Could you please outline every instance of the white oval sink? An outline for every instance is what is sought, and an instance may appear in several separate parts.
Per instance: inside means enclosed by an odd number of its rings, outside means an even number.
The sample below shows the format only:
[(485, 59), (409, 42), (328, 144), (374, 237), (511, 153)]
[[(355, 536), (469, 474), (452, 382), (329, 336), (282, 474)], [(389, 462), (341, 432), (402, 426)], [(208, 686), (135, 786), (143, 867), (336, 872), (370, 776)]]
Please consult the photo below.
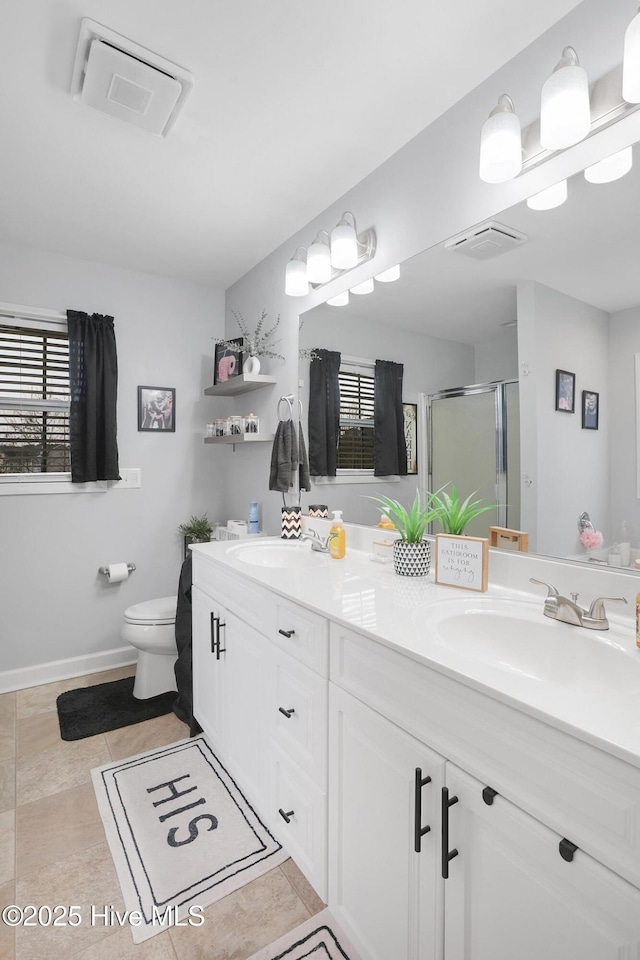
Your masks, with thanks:
[(244, 563), (264, 568), (296, 569), (317, 566), (324, 563), (327, 555), (312, 550), (310, 542), (288, 541), (283, 541), (279, 539), (237, 544), (229, 548), (228, 553)]

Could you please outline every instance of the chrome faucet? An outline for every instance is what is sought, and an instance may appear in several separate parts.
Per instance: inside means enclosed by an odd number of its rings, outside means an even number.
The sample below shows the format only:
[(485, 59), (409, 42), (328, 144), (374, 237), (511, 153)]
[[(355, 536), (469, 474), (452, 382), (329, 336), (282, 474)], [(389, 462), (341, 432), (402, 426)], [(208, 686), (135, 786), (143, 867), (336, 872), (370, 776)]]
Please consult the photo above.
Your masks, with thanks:
[(547, 587), (548, 592), (544, 605), (544, 615), (562, 622), (583, 627), (589, 629), (605, 630), (609, 629), (604, 602), (619, 602), (628, 603), (625, 597), (600, 597), (593, 601), (588, 611), (577, 604), (578, 593), (571, 593), (571, 600), (561, 595), (553, 585), (530, 577), (530, 582)]
[(309, 531), (300, 533), (300, 539), (308, 539), (311, 543), (311, 549), (316, 552), (329, 553), (329, 537), (323, 538), (314, 530), (310, 529)]

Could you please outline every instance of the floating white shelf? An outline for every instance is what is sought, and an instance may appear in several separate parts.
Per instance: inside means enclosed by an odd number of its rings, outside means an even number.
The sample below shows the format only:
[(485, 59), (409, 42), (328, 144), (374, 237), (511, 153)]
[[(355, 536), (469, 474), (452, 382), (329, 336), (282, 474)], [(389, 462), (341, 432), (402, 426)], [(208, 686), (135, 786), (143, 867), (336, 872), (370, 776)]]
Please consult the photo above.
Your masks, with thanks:
[(267, 375), (255, 374), (243, 374), (222, 382), (218, 383), (210, 387), (206, 388), (204, 392), (205, 396), (231, 396), (248, 392), (273, 384), (277, 382), (275, 377)]
[(205, 437), (203, 441), (207, 444), (233, 444), (251, 442), (269, 442), (274, 440), (274, 434), (256, 433), (244, 433), (240, 434), (235, 434), (218, 437)]

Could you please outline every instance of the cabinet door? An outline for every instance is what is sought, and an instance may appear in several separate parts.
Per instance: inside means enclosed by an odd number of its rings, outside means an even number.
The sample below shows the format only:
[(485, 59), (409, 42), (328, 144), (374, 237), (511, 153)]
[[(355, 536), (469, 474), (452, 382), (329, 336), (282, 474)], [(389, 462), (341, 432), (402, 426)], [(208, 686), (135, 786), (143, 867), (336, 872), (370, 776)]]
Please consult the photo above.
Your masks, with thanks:
[(224, 630), (220, 628), (220, 623), (225, 621), (226, 610), (195, 586), (192, 589), (192, 627), (193, 689), (194, 715), (199, 722), (212, 745), (219, 752), (224, 746), (222, 724), (224, 714), (223, 710), (224, 674), (225, 664), (218, 640), (224, 645), (222, 638)]
[(484, 785), (449, 763), (446, 774), (449, 801), (458, 800), (448, 808), (449, 850), (459, 851), (449, 863), (449, 876), (445, 883), (445, 960), (579, 960), (617, 960), (640, 956), (640, 892), (579, 849), (569, 863), (559, 855), (561, 837), (498, 795), (489, 806), (482, 797)]
[[(421, 960), (442, 956), (442, 882), (438, 873), (439, 802), (444, 779), (444, 760), (405, 732), (330, 683), (329, 812), (329, 906), (366, 960)], [(415, 833), (430, 825), (430, 831), (417, 838)], [(416, 777), (432, 780), (417, 786)]]

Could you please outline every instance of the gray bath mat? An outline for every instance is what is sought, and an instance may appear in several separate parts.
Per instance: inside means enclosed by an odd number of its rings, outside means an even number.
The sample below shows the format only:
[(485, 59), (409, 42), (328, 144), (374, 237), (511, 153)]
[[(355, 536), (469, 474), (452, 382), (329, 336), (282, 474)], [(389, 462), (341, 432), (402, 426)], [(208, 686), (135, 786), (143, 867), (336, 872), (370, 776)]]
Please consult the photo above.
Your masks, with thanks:
[(133, 696), (134, 676), (87, 687), (78, 688), (62, 693), (57, 699), (57, 707), (61, 736), (63, 740), (70, 741), (86, 738), (158, 717), (170, 713), (178, 695), (176, 691), (167, 692), (144, 700), (137, 699)]
[(324, 910), (267, 947), (252, 956), (249, 960), (305, 960), (310, 957), (314, 960), (360, 960), (360, 956), (351, 945), (331, 915), (329, 910)]
[(92, 771), (95, 792), (127, 910), (136, 912), (130, 919), (134, 942), (144, 941), (179, 920), (200, 925), (202, 909), (283, 862), (288, 855), (257, 815), (202, 736), (100, 767)]

